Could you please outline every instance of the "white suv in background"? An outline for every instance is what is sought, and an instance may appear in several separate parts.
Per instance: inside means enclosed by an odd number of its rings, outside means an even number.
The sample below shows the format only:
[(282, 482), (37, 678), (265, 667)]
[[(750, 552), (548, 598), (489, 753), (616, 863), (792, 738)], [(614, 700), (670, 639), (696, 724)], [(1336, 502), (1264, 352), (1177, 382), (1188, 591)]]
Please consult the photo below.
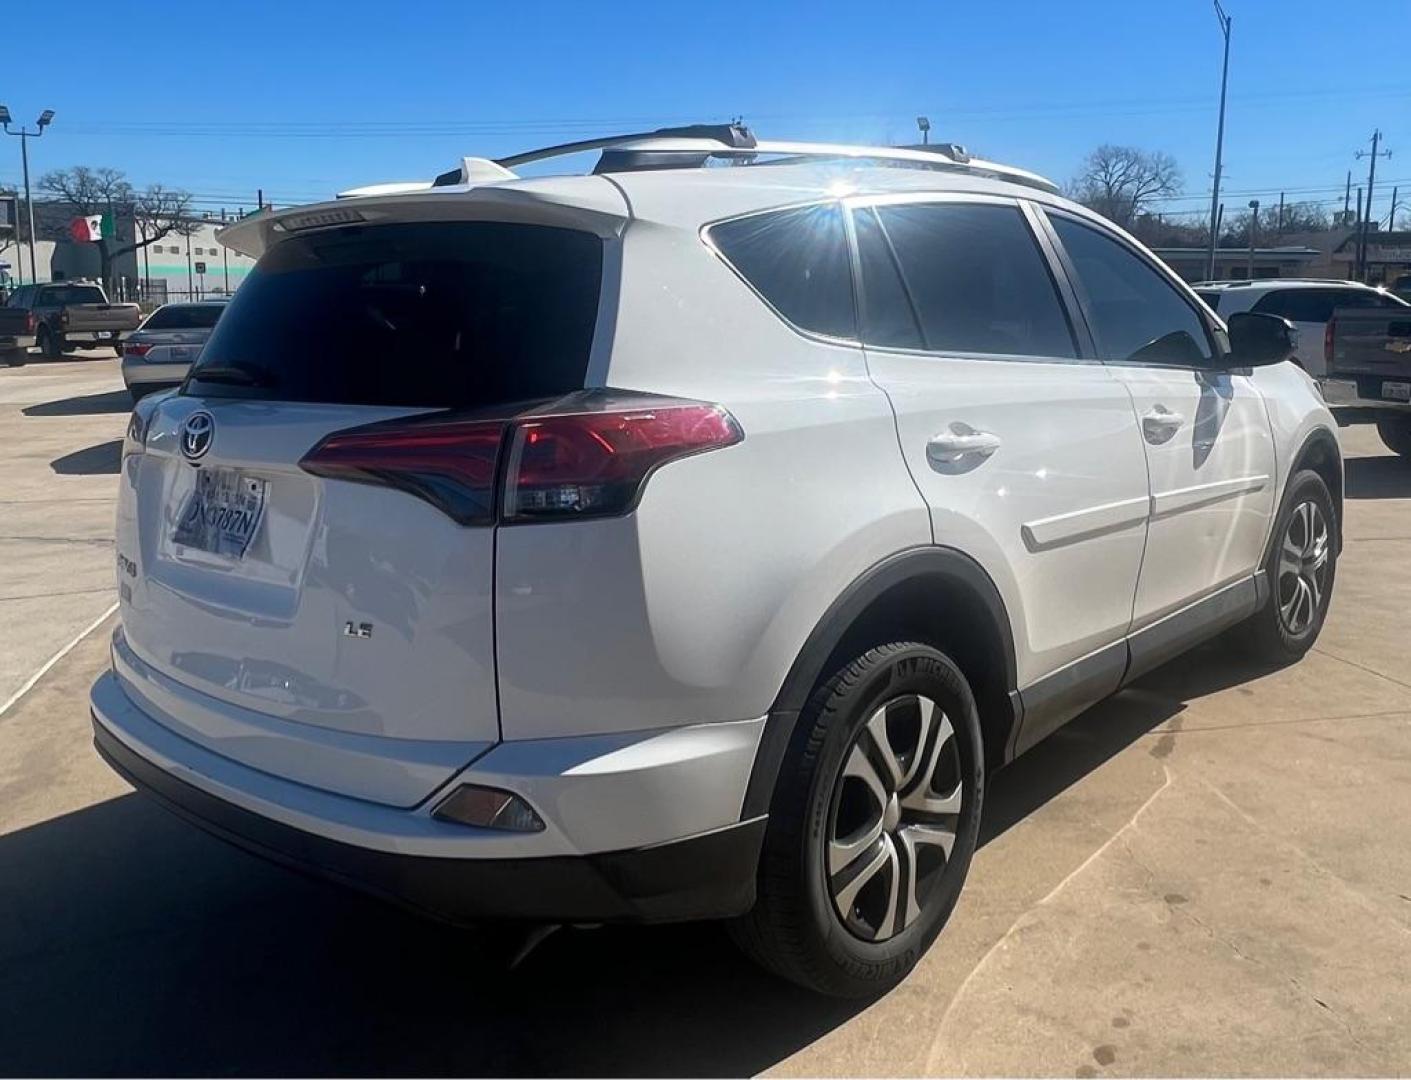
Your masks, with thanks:
[(593, 175), (517, 178), (508, 168), (566, 148), (464, 165), (437, 180), (247, 219), (223, 233), (226, 244), (259, 258), (179, 393), (139, 404), (124, 443), (116, 540), (122, 623), (91, 699), (97, 747), (122, 774), (198, 824), (242, 846), (453, 921), (493, 918), (579, 923), (720, 918), (772, 970), (828, 994), (873, 995), (904, 977), (948, 919), (975, 848), (987, 775), (1096, 701), (1203, 639), (1235, 626), (1271, 660), (1293, 661), (1318, 637), (1333, 586), (1342, 511), (1342, 466), (1333, 423), (1308, 375), (1289, 362), (1290, 327), (1269, 315), (1232, 316), (1227, 329), (1144, 248), (1028, 172), (970, 159), (956, 146), (919, 151), (766, 143), (733, 126), (607, 140)]

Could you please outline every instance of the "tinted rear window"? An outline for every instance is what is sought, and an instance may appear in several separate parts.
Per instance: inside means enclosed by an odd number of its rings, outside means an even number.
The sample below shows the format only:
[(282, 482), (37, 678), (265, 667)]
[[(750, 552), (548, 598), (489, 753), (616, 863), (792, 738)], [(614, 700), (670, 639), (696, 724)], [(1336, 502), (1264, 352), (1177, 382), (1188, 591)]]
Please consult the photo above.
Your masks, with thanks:
[(242, 284), (204, 349), (187, 391), (203, 395), (354, 404), (463, 408), (558, 395), (583, 386), (595, 324), (601, 279), (602, 243), (594, 234), (560, 228), (495, 222), (455, 222), (346, 227), (293, 237), (270, 250)]
[(154, 330), (183, 329), (209, 329), (215, 326), (218, 319), (224, 309), (224, 305), (168, 305), (159, 309), (150, 316), (142, 328)]
[(104, 295), (100, 289), (94, 286), (63, 286), (45, 288), (40, 293), (39, 304), (43, 306), (62, 306), (93, 303), (101, 304), (106, 302)]
[(1195, 290), (1197, 295), (1210, 307), (1212, 311), (1219, 311), (1221, 295), (1220, 291), (1210, 290)]
[(855, 340), (857, 333), (849, 255), (840, 206), (834, 203), (755, 215), (715, 225), (709, 231), (710, 240), (734, 268), (789, 322), (801, 329), (833, 337)]

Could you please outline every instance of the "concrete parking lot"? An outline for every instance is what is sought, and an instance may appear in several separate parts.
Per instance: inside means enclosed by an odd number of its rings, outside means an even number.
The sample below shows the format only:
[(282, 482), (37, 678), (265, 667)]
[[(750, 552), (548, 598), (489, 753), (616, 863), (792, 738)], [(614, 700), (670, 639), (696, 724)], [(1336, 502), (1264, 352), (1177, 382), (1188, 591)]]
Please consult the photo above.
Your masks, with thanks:
[(264, 864), (166, 816), (110, 773), (91, 749), (86, 690), (105, 662), (113, 601), (111, 511), (127, 404), (111, 357), (0, 370), (0, 704), (63, 653), (0, 717), (0, 1072), (21, 1074), (416, 1073), (728, 1074), (1387, 1075), (1411, 1071), (1411, 661), (1411, 465), (1387, 454), (1370, 427), (1347, 427), (1347, 540), (1330, 621), (1316, 650), (1297, 666), (1274, 672), (1251, 669), (1216, 644), (1189, 656), (1094, 709), (994, 779), (972, 876), (949, 928), (903, 987), (866, 1007), (816, 999), (756, 972), (713, 926), (560, 931), (511, 972), (509, 931), (453, 932)]

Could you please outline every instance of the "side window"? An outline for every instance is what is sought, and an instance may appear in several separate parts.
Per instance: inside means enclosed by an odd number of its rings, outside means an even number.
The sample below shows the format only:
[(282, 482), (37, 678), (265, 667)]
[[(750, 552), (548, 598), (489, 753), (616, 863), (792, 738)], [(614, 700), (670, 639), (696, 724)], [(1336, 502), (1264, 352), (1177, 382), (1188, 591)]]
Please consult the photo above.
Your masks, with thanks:
[(920, 349), (923, 343), (911, 304), (897, 269), (890, 247), (873, 210), (864, 207), (852, 213), (861, 264), (863, 305), (862, 320), (862, 339), (865, 343), (879, 346)]
[(1196, 367), (1211, 361), (1213, 353), (1208, 332), (1192, 305), (1161, 275), (1123, 245), (1095, 229), (1058, 214), (1049, 217), (1070, 258), (1086, 298), (1094, 334), (1103, 358)]
[(1256, 313), (1278, 315), (1295, 322), (1326, 322), (1331, 316), (1332, 310), (1345, 302), (1350, 303), (1355, 299), (1349, 295), (1350, 291), (1303, 288), (1272, 292), (1260, 299), (1251, 310)]
[(1031, 230), (1018, 207), (986, 204), (931, 203), (878, 207), (878, 216), (894, 249), (918, 316), (926, 349), (949, 352), (1071, 358), (1077, 355), (1074, 338), (1054, 283)]
[(789, 322), (801, 329), (832, 337), (856, 340), (857, 332), (849, 253), (840, 205), (835, 203), (755, 215), (714, 225), (708, 231), (709, 238), (721, 255)]

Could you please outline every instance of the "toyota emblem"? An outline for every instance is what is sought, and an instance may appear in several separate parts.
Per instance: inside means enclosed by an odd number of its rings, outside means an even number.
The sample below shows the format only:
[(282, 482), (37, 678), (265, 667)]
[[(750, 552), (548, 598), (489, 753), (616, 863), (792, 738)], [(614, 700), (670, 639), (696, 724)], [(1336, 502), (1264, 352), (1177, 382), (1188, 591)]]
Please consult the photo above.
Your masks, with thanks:
[(209, 412), (201, 411), (193, 414), (183, 424), (181, 434), (181, 449), (183, 456), (192, 461), (200, 459), (209, 449), (213, 438), (214, 420)]

